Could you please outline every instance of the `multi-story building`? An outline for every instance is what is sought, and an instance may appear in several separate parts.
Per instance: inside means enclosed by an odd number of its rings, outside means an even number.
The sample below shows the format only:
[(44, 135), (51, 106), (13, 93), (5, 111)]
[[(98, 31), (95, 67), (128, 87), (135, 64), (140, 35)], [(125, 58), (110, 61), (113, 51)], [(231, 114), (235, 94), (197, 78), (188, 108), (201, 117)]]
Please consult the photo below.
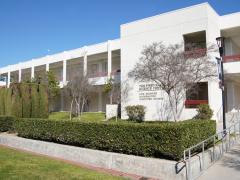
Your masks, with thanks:
[[(121, 25), (121, 33), (119, 39), (109, 41), (64, 52), (4, 67), (0, 69), (0, 73), (7, 86), (12, 82), (18, 82), (38, 76), (49, 70), (54, 71), (60, 83), (61, 87), (65, 86), (70, 79), (77, 73), (88, 74), (90, 79), (94, 80), (94, 90), (88, 104), (88, 111), (106, 111), (106, 105), (109, 101), (107, 96), (103, 91), (103, 86), (112, 75), (117, 81), (125, 82), (128, 78), (128, 73), (134, 66), (139, 59), (144, 46), (148, 45), (154, 42), (161, 42), (174, 44), (184, 42), (184, 44), (189, 43), (198, 43), (200, 49), (206, 48), (208, 43), (212, 43), (216, 44), (216, 37), (222, 36), (225, 37), (225, 55), (224, 60), (226, 103), (226, 109), (227, 113), (234, 112), (240, 108), (240, 12), (221, 16), (207, 3), (204, 3), (193, 6), (169, 12)], [(214, 111), (214, 119), (221, 120), (221, 110), (222, 106), (221, 93), (217, 76), (216, 80), (212, 80), (201, 84), (198, 95), (193, 98), (184, 100), (182, 109), (180, 119), (188, 119), (193, 117), (196, 113), (196, 105), (207, 102)], [(143, 84), (129, 80), (130, 84), (128, 98), (123, 100), (121, 104), (123, 110), (126, 105), (132, 105), (141, 104), (147, 107), (146, 119), (153, 120), (160, 119), (162, 99), (164, 93), (158, 90), (147, 98), (144, 98), (144, 91), (140, 88)], [(59, 100), (57, 111), (66, 111), (69, 107), (62, 96)], [(126, 118), (124, 111), (121, 118)], [(217, 52), (215, 56), (219, 56)]]

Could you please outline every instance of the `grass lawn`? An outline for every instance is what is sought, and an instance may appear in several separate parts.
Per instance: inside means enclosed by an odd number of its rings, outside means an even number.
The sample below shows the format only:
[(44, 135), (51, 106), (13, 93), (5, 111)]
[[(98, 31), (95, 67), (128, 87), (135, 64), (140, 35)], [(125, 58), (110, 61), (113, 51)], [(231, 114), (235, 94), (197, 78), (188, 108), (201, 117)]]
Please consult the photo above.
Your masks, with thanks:
[(60, 180), (58, 179), (65, 180), (73, 180), (71, 179), (78, 180), (78, 179), (89, 180), (93, 179), (100, 180), (119, 180), (124, 178), (119, 177), (115, 177), (104, 173), (101, 173), (83, 168), (60, 161), (41, 156), (33, 155), (29, 153), (19, 151), (0, 146), (0, 180), (9, 180), (13, 179), (22, 180)]
[[(115, 118), (113, 118), (107, 121), (105, 121), (105, 113), (99, 112), (84, 112), (82, 116), (80, 121), (87, 122), (95, 122), (112, 123), (135, 123), (137, 122), (133, 121), (118, 119), (117, 122)], [(53, 112), (49, 114), (49, 119), (60, 120), (69, 120), (69, 112)], [(173, 122), (163, 121), (145, 121), (142, 123), (171, 123)], [(76, 116), (73, 120), (79, 120)]]
[[(93, 122), (91, 121), (97, 122), (106, 120), (105, 119), (105, 113), (91, 112), (85, 112), (81, 117), (81, 121), (89, 121)], [(64, 120), (68, 120), (69, 118), (69, 112), (54, 112), (49, 115), (49, 119)], [(75, 118), (72, 119), (77, 120), (79, 119), (75, 117)]]

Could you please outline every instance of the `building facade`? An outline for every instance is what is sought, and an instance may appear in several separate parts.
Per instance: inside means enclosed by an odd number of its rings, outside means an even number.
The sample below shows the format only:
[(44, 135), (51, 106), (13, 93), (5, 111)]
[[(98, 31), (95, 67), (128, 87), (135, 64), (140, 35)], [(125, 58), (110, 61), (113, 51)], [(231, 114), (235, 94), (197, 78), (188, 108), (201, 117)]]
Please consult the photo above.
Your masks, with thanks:
[[(87, 74), (95, 87), (88, 103), (87, 111), (91, 111), (95, 112), (102, 111), (106, 111), (106, 106), (109, 102), (109, 97), (104, 93), (103, 88), (109, 78), (111, 77), (122, 84), (127, 82), (129, 86), (127, 98), (122, 96), (121, 105), (123, 119), (127, 118), (126, 114), (124, 110), (127, 105), (133, 105), (140, 104), (146, 106), (147, 111), (145, 119), (150, 120), (162, 120), (163, 103), (166, 96), (161, 90), (154, 88), (154, 84), (150, 83), (137, 83), (128, 78), (128, 73), (138, 61), (144, 46), (149, 45), (154, 42), (162, 42), (166, 44), (187, 43), (199, 43), (199, 49), (206, 48), (208, 43), (212, 43), (216, 44), (216, 37), (222, 36), (225, 37), (225, 50), (224, 65), (226, 88), (226, 111), (230, 114), (239, 110), (240, 106), (240, 12), (227, 15), (221, 16), (207, 3), (204, 3), (193, 6), (169, 12), (121, 25), (121, 33), (119, 39), (111, 40), (98, 44), (87, 46), (81, 48), (39, 58), (6, 67), (0, 68), (1, 80), (3, 84), (9, 86), (11, 82), (19, 82), (36, 77), (50, 70), (54, 71), (62, 88), (78, 73)], [(193, 98), (184, 100), (180, 116), (181, 120), (192, 118), (196, 113), (196, 105), (206, 103), (210, 105), (214, 112), (214, 119), (221, 121), (222, 117), (222, 109), (221, 92), (218, 79), (216, 74), (216, 79), (201, 84), (198, 95)], [(65, 111), (69, 110), (69, 106), (63, 94), (58, 103), (57, 111)], [(150, 87), (151, 93), (148, 92)], [(217, 52), (215, 56), (219, 56)], [(216, 61), (214, 57), (212, 61)], [(121, 87), (123, 92), (123, 84)]]

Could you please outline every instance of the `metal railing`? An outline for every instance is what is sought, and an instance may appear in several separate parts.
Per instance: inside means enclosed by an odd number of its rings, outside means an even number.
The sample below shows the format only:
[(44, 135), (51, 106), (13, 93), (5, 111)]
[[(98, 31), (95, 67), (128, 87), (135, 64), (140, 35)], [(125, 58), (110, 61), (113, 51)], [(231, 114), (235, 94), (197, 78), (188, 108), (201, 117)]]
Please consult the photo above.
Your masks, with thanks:
[[(214, 135), (195, 145), (185, 150), (184, 149), (183, 160), (186, 166), (186, 179), (189, 180), (195, 179), (199, 177), (204, 171), (205, 170), (215, 163), (216, 161), (222, 157), (224, 153), (228, 151), (235, 143), (240, 137), (240, 121), (238, 121), (238, 122), (229, 127), (222, 131)], [(192, 176), (192, 169), (191, 164), (193, 157), (194, 156), (198, 154), (199, 156), (199, 152), (201, 156), (200, 161), (200, 173), (195, 177)], [(207, 162), (205, 165), (205, 158), (206, 152), (211, 146), (211, 162), (207, 164)], [(219, 154), (216, 154), (216, 146), (219, 146), (220, 148)]]

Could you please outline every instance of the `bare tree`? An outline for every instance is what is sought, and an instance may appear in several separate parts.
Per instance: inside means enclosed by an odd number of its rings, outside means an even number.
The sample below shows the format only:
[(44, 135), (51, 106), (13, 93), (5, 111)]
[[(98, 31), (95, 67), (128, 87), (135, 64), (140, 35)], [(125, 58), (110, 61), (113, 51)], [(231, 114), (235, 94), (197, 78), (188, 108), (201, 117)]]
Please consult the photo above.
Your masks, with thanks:
[(65, 87), (65, 91), (70, 98), (71, 98), (70, 115), (70, 119), (72, 119), (72, 114), (76, 114), (79, 119), (81, 119), (81, 116), (83, 112), (85, 106), (89, 97), (89, 93), (92, 87), (92, 85), (90, 84), (87, 76), (80, 75), (76, 75), (72, 80), (68, 82), (67, 86)]
[(191, 51), (185, 52), (183, 44), (165, 45), (161, 42), (158, 43), (154, 43), (150, 45), (145, 47), (142, 52), (142, 56), (140, 57), (139, 61), (135, 66), (132, 71), (129, 72), (129, 77), (131, 77), (135, 80), (139, 82), (154, 82), (166, 93), (168, 97), (168, 101), (171, 108), (172, 114), (175, 121), (179, 120), (178, 119), (179, 113), (182, 109), (178, 107), (185, 97), (186, 91), (191, 89), (197, 82), (210, 80), (208, 79), (216, 76), (216, 64), (211, 60), (211, 56), (209, 52), (215, 51), (214, 45), (207, 47), (205, 51), (203, 50), (199, 50), (193, 45), (187, 45), (192, 47)]

